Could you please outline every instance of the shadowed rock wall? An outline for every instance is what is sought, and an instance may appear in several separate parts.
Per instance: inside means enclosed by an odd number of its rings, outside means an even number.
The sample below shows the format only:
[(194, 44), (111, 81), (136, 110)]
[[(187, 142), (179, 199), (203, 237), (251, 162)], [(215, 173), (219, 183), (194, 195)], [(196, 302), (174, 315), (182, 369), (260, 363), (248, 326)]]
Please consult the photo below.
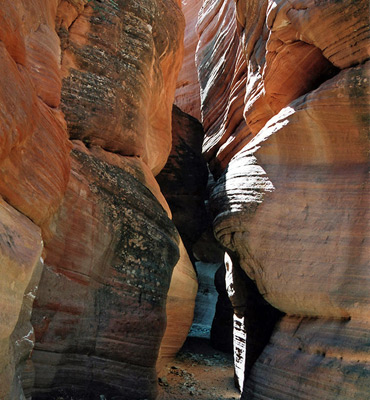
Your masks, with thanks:
[(201, 105), (205, 136), (203, 152), (217, 181), (209, 199), (213, 210), (215, 235), (222, 244), (236, 254), (245, 273), (253, 280), (264, 299), (287, 315), (277, 326), (270, 343), (255, 364), (244, 386), (242, 398), (255, 399), (304, 399), (308, 398), (343, 399), (368, 397), (369, 357), (366, 344), (369, 336), (369, 276), (366, 269), (369, 264), (369, 189), (367, 177), (369, 140), (369, 38), (368, 3), (360, 1), (232, 1), (206, 0), (201, 8), (197, 26), (199, 41), (196, 55), (201, 89)]
[[(166, 300), (173, 269), (181, 256), (172, 281), (197, 286), (194, 277), (183, 272), (192, 267), (185, 251), (179, 252), (180, 238), (171, 219), (171, 213), (154, 177), (163, 168), (171, 149), (171, 113), (177, 75), (182, 62), (184, 21), (177, 1), (52, 0), (4, 1), (0, 6), (0, 125), (0, 163), (1, 225), (0, 256), (3, 280), (0, 286), (1, 311), (0, 318), (0, 397), (7, 400), (25, 397), (53, 399), (59, 396), (79, 398), (156, 398), (156, 362), (166, 322)], [(196, 293), (190, 290), (183, 293), (191, 305)], [(35, 332), (30, 323), (31, 307), (39, 286), (32, 316)], [(188, 313), (184, 323), (189, 325), (192, 315)], [(29, 355), (37, 336), (31, 361)]]

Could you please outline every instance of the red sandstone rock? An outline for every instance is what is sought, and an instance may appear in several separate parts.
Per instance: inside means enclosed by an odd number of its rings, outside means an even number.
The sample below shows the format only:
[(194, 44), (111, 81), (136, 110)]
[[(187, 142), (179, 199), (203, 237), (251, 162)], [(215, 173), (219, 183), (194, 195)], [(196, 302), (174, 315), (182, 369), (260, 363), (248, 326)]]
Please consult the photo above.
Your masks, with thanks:
[(56, 2), (42, 3), (38, 1), (26, 1), (18, 0), (14, 2), (6, 1), (1, 5), (0, 20), (4, 21), (0, 30), (0, 98), (1, 108), (0, 121), (2, 134), (0, 141), (0, 193), (11, 205), (29, 217), (39, 226), (44, 225), (58, 207), (66, 187), (69, 170), (68, 154), (70, 149), (61, 115), (53, 108), (59, 105), (61, 81), (59, 74), (60, 51), (59, 40), (54, 28)]
[(46, 265), (33, 311), (33, 322), (36, 334), (36, 344), (33, 356), (36, 372), (33, 394), (37, 398), (57, 396), (63, 391), (75, 396), (86, 396), (99, 392), (107, 397), (116, 396), (129, 399), (153, 398), (156, 390), (156, 374), (155, 367), (160, 343), (165, 327), (165, 314), (166, 296), (170, 283), (172, 269), (178, 258), (177, 233), (166, 212), (145, 184), (149, 179), (141, 161), (134, 158), (111, 155), (101, 156), (103, 150), (98, 150), (99, 158), (77, 143), (72, 155), (72, 172), (66, 194), (55, 222), (56, 234), (47, 246)]
[[(294, 337), (299, 321), (285, 334), (285, 322), (278, 326), (272, 342), (258, 360), (244, 387), (243, 398), (302, 399), (314, 393), (315, 398), (366, 398), (369, 394), (365, 379), (369, 357), (366, 353), (363, 339), (368, 333), (368, 308), (370, 283), (366, 272), (369, 262), (368, 231), (368, 212), (369, 194), (367, 177), (369, 80), (369, 44), (368, 5), (363, 2), (248, 1), (238, 0), (234, 14), (235, 35), (228, 33), (228, 46), (220, 46), (229, 31), (216, 28), (232, 25), (231, 15), (224, 11), (233, 7), (233, 2), (206, 2), (199, 23), (200, 40), (197, 54), (202, 95), (202, 109), (206, 110), (204, 151), (217, 180), (210, 201), (215, 216), (214, 225), (216, 237), (238, 257), (242, 268), (255, 282), (260, 292), (269, 303), (287, 314), (306, 316), (303, 343), (314, 343), (326, 340), (330, 357), (327, 361), (304, 346), (299, 350), (286, 343)], [(228, 76), (233, 76), (231, 61), (236, 59), (234, 48), (241, 45), (245, 58), (246, 89), (242, 106), (250, 135), (241, 134), (240, 143), (243, 147), (226, 153), (225, 164), (219, 150), (223, 144), (221, 111), (228, 107)], [(349, 340), (351, 330), (359, 338), (358, 347)], [(341, 332), (336, 343), (334, 332), (337, 328)], [(319, 331), (328, 324), (330, 333)], [(240, 135), (235, 128), (230, 136)], [(266, 387), (265, 378), (272, 384)], [(279, 340), (284, 335), (285, 345)], [(356, 367), (353, 359), (360, 360)]]
[(195, 63), (195, 57), (198, 38), (196, 28), (198, 13), (202, 5), (202, 0), (197, 0), (193, 1), (187, 0), (182, 0), (182, 11), (185, 17), (184, 50), (184, 60), (177, 79), (175, 97), (175, 104), (184, 112), (194, 117), (199, 120), (201, 120), (200, 94), (197, 69)]
[(43, 262), (41, 255), (43, 248), (40, 228), (31, 222), (28, 218), (21, 214), (0, 198), (0, 270), (1, 274), (0, 289), (0, 383), (0, 398), (6, 400), (21, 398), (22, 392), (15, 371), (23, 359), (28, 357), (33, 346), (33, 329), (30, 323), (30, 313), (34, 296), (34, 292), (39, 280)]
[(23, 0), (4, 1), (0, 4), (0, 194), (2, 199), (0, 223), (3, 231), (0, 253), (3, 280), (0, 289), (0, 303), (2, 311), (0, 315), (1, 337), (0, 398), (9, 400), (23, 398), (20, 376), (34, 344), (33, 330), (30, 321), (31, 307), (42, 269), (41, 253), (44, 241), (49, 239), (51, 233), (47, 228), (50, 219), (59, 206), (65, 190), (69, 173), (69, 155), (70, 147), (62, 115), (56, 108), (59, 104), (61, 81), (60, 74), (60, 49), (58, 37), (54, 29), (57, 1)]
[(230, 159), (244, 144), (244, 140), (250, 133), (243, 118), (246, 71), (245, 61), (243, 57), (241, 44), (238, 39), (235, 11), (235, 4), (231, 2), (214, 1), (204, 3), (199, 15), (198, 28), (199, 42), (196, 56), (199, 74), (201, 93), (202, 122), (206, 134), (203, 144), (203, 152), (206, 159), (210, 164), (211, 169), (216, 172), (225, 167)]
[(177, 75), (181, 66), (183, 51), (183, 36), (184, 22), (179, 6), (175, 1), (166, 2), (162, 0), (153, 1), (143, 0), (138, 7), (135, 0), (119, 4), (107, 1), (100, 4), (91, 1), (74, 20), (67, 17), (70, 6), (62, 3), (58, 13), (59, 33), (62, 40), (63, 56), (62, 64), (64, 77), (62, 93), (63, 107), (71, 138), (82, 140), (88, 145), (97, 145), (109, 151), (124, 155), (141, 157), (156, 175), (164, 167), (171, 148), (171, 112)]
[[(181, 64), (183, 19), (177, 2), (150, 1), (117, 3), (112, 1), (58, 0), (17, 0), (1, 2), (0, 14), (0, 194), (11, 206), (13, 229), (25, 242), (16, 244), (12, 258), (4, 260), (7, 274), (14, 274), (21, 263), (27, 273), (19, 278), (19, 286), (1, 287), (0, 297), (4, 299), (4, 310), (10, 306), (9, 295), (14, 297), (14, 313), (0, 317), (1, 330), (7, 324), (1, 348), (2, 362), (0, 376), (2, 398), (23, 398), (22, 385), (28, 397), (32, 392), (50, 399), (64, 384), (69, 389), (75, 384), (76, 391), (85, 396), (90, 380), (107, 393), (120, 392), (129, 398), (154, 396), (156, 384), (155, 365), (165, 319), (165, 301), (172, 269), (177, 256), (177, 232), (168, 218), (169, 210), (151, 171), (158, 173), (166, 161), (171, 145), (171, 112), (176, 76)], [(31, 242), (30, 235), (40, 236), (39, 228), (48, 244), (47, 263), (40, 286), (39, 303), (33, 318), (37, 322), (38, 348), (34, 354), (34, 368), (29, 361), (21, 365), (33, 346), (33, 335), (29, 324), (31, 295), (22, 300), (25, 291), (32, 294), (38, 278), (33, 252), (40, 253), (43, 245)], [(70, 143), (67, 138), (67, 123), (72, 137), (82, 138), (88, 146), (92, 146), (91, 152), (78, 145), (74, 160), (75, 169), (70, 176)], [(138, 156), (126, 159), (98, 148), (95, 143), (119, 153)], [(119, 267), (123, 263), (132, 280), (122, 275)], [(62, 74), (63, 78), (62, 105), (66, 119), (60, 111)], [(66, 191), (68, 182), (68, 189), (57, 215), (50, 224)], [(22, 225), (22, 218), (29, 222), (28, 233)], [(59, 38), (55, 31), (55, 22), (63, 45), (61, 51)], [(149, 243), (147, 248), (141, 241), (146, 234)], [(150, 253), (133, 257), (134, 251)], [(152, 212), (160, 219), (150, 222)], [(142, 355), (135, 351), (135, 345), (143, 351)], [(125, 212), (126, 224), (119, 218)], [(130, 248), (131, 254), (123, 252), (124, 247)], [(99, 186), (99, 178), (108, 180)], [(140, 203), (140, 189), (144, 200)], [(3, 258), (7, 250), (0, 250)], [(28, 260), (21, 257), (28, 252)], [(91, 192), (98, 187), (102, 192)], [(89, 375), (92, 369), (97, 376)], [(90, 369), (92, 359), (95, 367)]]

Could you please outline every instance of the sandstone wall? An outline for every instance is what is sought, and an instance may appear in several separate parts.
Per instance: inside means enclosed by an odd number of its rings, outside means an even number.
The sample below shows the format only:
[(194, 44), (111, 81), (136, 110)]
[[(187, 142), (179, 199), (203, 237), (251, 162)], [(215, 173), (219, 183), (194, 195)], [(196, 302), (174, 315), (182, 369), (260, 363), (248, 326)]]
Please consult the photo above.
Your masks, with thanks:
[(60, 49), (59, 40), (54, 28), (57, 1), (24, 0), (6, 1), (1, 2), (0, 11), (0, 192), (1, 203), (0, 232), (0, 267), (1, 271), (0, 298), (0, 398), (5, 399), (23, 398), (19, 380), (21, 365), (28, 357), (33, 345), (34, 333), (30, 322), (30, 311), (43, 264), (43, 240), (49, 239), (48, 223), (61, 201), (67, 184), (70, 166), (68, 154), (70, 150), (64, 121), (59, 109), (61, 81), (59, 70)]
[(92, 396), (95, 392), (110, 397), (119, 396), (127, 398), (153, 398), (156, 380), (155, 367), (159, 346), (165, 325), (165, 300), (171, 277), (172, 268), (178, 258), (177, 233), (166, 212), (162, 207), (146, 182), (152, 179), (147, 167), (139, 160), (105, 153), (100, 149), (96, 154), (87, 150), (80, 144), (72, 151), (72, 173), (64, 200), (55, 221), (57, 233), (47, 246), (47, 254), (44, 271), (35, 303), (32, 320), (36, 333), (36, 343), (32, 358), (35, 366), (35, 380), (32, 398), (55, 398), (65, 393), (71, 396)]
[(333, 1), (228, 1), (210, 0), (203, 3), (198, 22), (199, 41), (197, 55), (205, 136), (203, 152), (217, 180), (210, 201), (214, 214), (214, 231), (219, 241), (234, 253), (243, 270), (256, 284), (263, 297), (276, 308), (287, 314), (276, 328), (271, 342), (259, 358), (244, 386), (242, 398), (269, 399), (341, 398), (366, 398), (370, 395), (367, 381), (369, 356), (365, 344), (369, 334), (369, 232), (368, 140), (369, 124), (369, 10), (367, 2)]
[[(1, 225), (0, 256), (3, 280), (0, 286), (0, 395), (2, 399), (76, 397), (87, 398), (98, 395), (123, 398), (154, 398), (156, 394), (156, 362), (166, 322), (166, 300), (173, 269), (179, 258), (179, 236), (171, 219), (171, 213), (154, 177), (165, 166), (171, 147), (171, 114), (177, 75), (182, 62), (184, 21), (178, 1), (51, 0), (3, 1), (0, 6), (0, 165)], [(181, 282), (197, 287), (191, 264), (183, 250), (172, 284), (175, 288)], [(190, 325), (194, 289), (183, 293), (190, 303), (185, 325)], [(31, 307), (36, 294), (34, 306), (30, 325)], [(29, 355), (37, 338), (31, 361)], [(182, 344), (177, 341), (172, 352)]]
[(196, 25), (198, 17), (198, 13), (204, 0), (182, 0), (182, 8), (185, 18), (184, 47), (184, 59), (182, 67), (180, 71), (176, 85), (175, 100), (175, 104), (184, 112), (199, 120), (201, 119), (200, 100), (200, 89), (198, 79), (198, 75), (195, 60), (196, 49), (198, 44), (198, 36), (196, 30)]

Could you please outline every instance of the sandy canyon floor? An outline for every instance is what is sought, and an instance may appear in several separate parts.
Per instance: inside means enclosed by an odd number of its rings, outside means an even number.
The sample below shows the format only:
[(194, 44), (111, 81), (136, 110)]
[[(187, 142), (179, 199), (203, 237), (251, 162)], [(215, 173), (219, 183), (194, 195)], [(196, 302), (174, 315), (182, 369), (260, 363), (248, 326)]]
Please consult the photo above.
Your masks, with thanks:
[(159, 400), (189, 400), (193, 399), (208, 400), (226, 400), (239, 399), (240, 395), (234, 385), (233, 370), (233, 356), (229, 354), (213, 349), (209, 344), (209, 340), (201, 338), (189, 337), (174, 361), (168, 365), (159, 381)]

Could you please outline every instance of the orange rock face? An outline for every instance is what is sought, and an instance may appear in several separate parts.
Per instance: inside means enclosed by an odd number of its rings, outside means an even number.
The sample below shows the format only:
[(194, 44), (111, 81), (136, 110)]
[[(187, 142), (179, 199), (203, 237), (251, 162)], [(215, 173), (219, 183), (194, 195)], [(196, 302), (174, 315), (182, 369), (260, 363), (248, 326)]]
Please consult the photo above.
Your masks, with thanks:
[(0, 193), (7, 202), (27, 216), (39, 226), (45, 224), (59, 206), (66, 187), (70, 167), (68, 156), (70, 149), (62, 116), (55, 108), (59, 105), (61, 82), (59, 61), (60, 57), (59, 39), (54, 28), (54, 22), (56, 10), (56, 1), (51, 1), (47, 5), (40, 1), (18, 1), (4, 1), (0, 10), (0, 86), (0, 101), (1, 105), (0, 126), (2, 134), (0, 140)]
[(161, 344), (156, 366), (158, 376), (161, 376), (161, 372), (167, 363), (173, 360), (185, 341), (193, 321), (194, 314), (195, 300), (197, 294), (198, 286), (197, 275), (183, 244), (180, 242), (180, 258), (173, 271), (166, 304), (166, 309), (167, 323), (165, 332)]
[(0, 6), (0, 187), (1, 209), (0, 223), (1, 229), (0, 259), (2, 280), (0, 286), (0, 342), (0, 398), (8, 400), (24, 397), (19, 378), (23, 369), (29, 367), (29, 362), (23, 363), (28, 358), (34, 343), (33, 329), (30, 323), (31, 307), (42, 269), (43, 240), (51, 239), (48, 223), (60, 204), (66, 188), (70, 168), (69, 155), (70, 147), (62, 115), (57, 108), (60, 102), (61, 77), (60, 72), (60, 50), (59, 39), (54, 29), (57, 1), (20, 0), (10, 1), (4, 0)]
[[(166, 320), (166, 298), (173, 268), (178, 258), (178, 234), (169, 217), (170, 211), (154, 177), (165, 164), (171, 147), (171, 115), (176, 79), (182, 61), (184, 24), (178, 1), (143, 1), (29, 0), (3, 1), (0, 6), (0, 194), (2, 198), (0, 230), (4, 231), (0, 247), (4, 281), (0, 288), (2, 312), (0, 316), (0, 397), (9, 400), (31, 396), (49, 399), (69, 391), (69, 395), (87, 397), (97, 389), (102, 394), (127, 398), (154, 398), (156, 389), (156, 362)], [(35, 327), (37, 344), (31, 362), (28, 357), (35, 341), (30, 319), (30, 312), (37, 285), (39, 290), (32, 320)], [(46, 244), (46, 263), (39, 286), (44, 240)], [(196, 281), (190, 277), (189, 311)], [(78, 139), (72, 157), (67, 131), (71, 139)], [(186, 255), (182, 264), (186, 271)]]
[[(203, 144), (203, 153), (211, 168), (214, 173), (225, 167), (232, 156), (242, 147), (245, 140), (250, 134), (243, 118), (244, 98), (246, 87), (246, 69), (245, 60), (242, 53), (242, 45), (238, 38), (235, 4), (231, 2), (205, 2), (200, 12), (197, 27), (199, 38), (199, 42), (196, 56), (199, 73), (201, 96), (202, 122), (206, 134)], [(221, 55), (227, 53), (227, 57)]]
[[(62, 41), (63, 99), (63, 110), (65, 114), (71, 138), (82, 140), (88, 145), (97, 145), (109, 151), (123, 155), (141, 157), (149, 166), (155, 175), (163, 168), (171, 148), (171, 113), (177, 75), (182, 63), (184, 20), (177, 2), (152, 1), (144, 0), (138, 7), (134, 1), (116, 3), (105, 1), (101, 4), (92, 1), (80, 9), (76, 3), (74, 13), (70, 14), (71, 5), (64, 1), (58, 10), (59, 32)], [(171, 18), (172, 24), (167, 24), (167, 18)]]
[[(368, 4), (364, 2), (300, 2), (240, 1), (234, 2), (206, 2), (198, 26), (200, 37), (198, 52), (202, 93), (202, 108), (206, 138), (202, 147), (217, 180), (210, 201), (215, 216), (214, 231), (221, 243), (235, 253), (242, 268), (256, 284), (260, 292), (270, 304), (287, 314), (276, 328), (272, 341), (259, 358), (244, 385), (242, 399), (301, 399), (310, 397), (330, 399), (365, 398), (369, 396), (368, 388), (363, 377), (367, 377), (369, 356), (366, 352), (364, 339), (369, 331), (369, 282), (366, 270), (369, 264), (368, 215), (370, 197), (366, 171), (368, 167), (369, 95), (369, 43)], [(222, 156), (222, 146), (227, 138), (224, 134), (225, 118), (220, 118), (220, 111), (228, 108), (231, 99), (227, 96), (230, 80), (224, 76), (235, 76), (237, 67), (227, 67), (236, 60), (234, 48), (242, 49), (244, 66), (239, 76), (245, 75), (245, 97), (239, 100), (238, 118), (243, 115), (246, 127), (242, 134), (230, 124), (231, 134), (243, 147), (226, 149), (226, 155)], [(359, 338), (356, 345), (349, 337)], [(234, 30), (223, 28), (235, 25)]]
[(167, 214), (146, 184), (151, 179), (140, 161), (132, 158), (106, 154), (106, 158), (103, 162), (102, 150), (89, 152), (82, 144), (76, 143), (72, 156), (72, 173), (63, 203), (53, 223), (57, 226), (56, 234), (47, 246), (47, 255), (44, 272), (36, 299), (32, 322), (35, 326), (36, 343), (32, 358), (36, 371), (34, 387), (32, 392), (34, 396), (52, 398), (67, 392), (75, 396), (86, 396), (98, 392), (107, 396), (120, 396), (124, 398), (153, 398), (156, 390), (156, 377), (155, 366), (166, 318), (165, 312), (166, 296), (170, 282), (172, 269), (178, 258), (177, 232)]
[(200, 92), (197, 68), (195, 62), (195, 57), (198, 40), (198, 36), (196, 30), (196, 26), (198, 13), (203, 4), (202, 0), (191, 1), (187, 0), (182, 0), (182, 11), (185, 17), (184, 50), (184, 60), (176, 83), (175, 104), (184, 112), (194, 117), (199, 120), (201, 119), (200, 96)]
[(1, 199), (0, 204), (0, 265), (2, 278), (0, 285), (1, 302), (0, 321), (0, 399), (11, 399), (20, 398), (22, 392), (18, 380), (20, 362), (27, 358), (32, 348), (34, 337), (33, 329), (30, 323), (30, 313), (34, 296), (34, 292), (39, 280), (43, 264), (41, 256), (43, 246), (40, 229), (27, 218)]

